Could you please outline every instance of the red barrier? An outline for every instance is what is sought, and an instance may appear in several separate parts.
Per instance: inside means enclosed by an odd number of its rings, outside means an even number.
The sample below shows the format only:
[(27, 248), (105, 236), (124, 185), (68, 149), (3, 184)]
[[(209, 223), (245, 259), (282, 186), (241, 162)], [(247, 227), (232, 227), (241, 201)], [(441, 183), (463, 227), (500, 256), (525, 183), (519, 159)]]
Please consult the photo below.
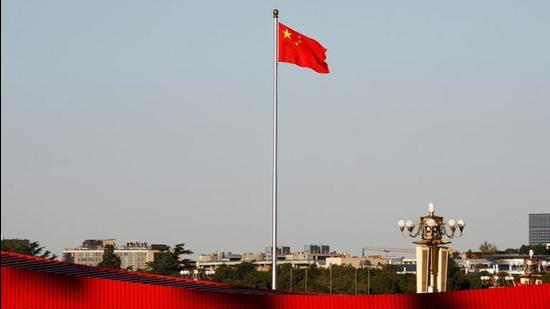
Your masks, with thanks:
[(266, 290), (232, 287), (227, 285), (120, 271), (62, 263), (36, 258), (31, 258), (2, 252), (1, 283), (1, 308), (133, 308), (304, 308), (471, 308), (550, 308), (550, 284), (504, 288), (447, 292), (434, 294), (360, 295), (293, 294)]

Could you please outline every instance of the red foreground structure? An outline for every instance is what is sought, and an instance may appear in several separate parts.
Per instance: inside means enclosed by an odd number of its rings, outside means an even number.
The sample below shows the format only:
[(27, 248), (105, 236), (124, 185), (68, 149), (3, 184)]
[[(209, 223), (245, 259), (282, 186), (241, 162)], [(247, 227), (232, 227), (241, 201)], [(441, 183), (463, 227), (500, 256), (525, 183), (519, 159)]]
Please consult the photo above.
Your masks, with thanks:
[(184, 279), (73, 264), (1, 251), (1, 308), (175, 308), (415, 308), (550, 308), (550, 284), (504, 288), (460, 291), (432, 294), (370, 295), (335, 295), (276, 292), (268, 290), (244, 288), (211, 282)]

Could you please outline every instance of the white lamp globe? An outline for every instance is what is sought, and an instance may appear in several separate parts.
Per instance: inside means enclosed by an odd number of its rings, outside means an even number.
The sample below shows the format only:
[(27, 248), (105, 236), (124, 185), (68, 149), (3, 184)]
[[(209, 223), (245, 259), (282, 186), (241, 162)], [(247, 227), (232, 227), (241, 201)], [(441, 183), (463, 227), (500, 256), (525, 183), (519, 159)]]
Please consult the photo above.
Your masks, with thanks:
[(398, 224), (400, 228), (405, 227), (405, 220), (402, 219), (398, 221)]
[(430, 213), (434, 213), (435, 211), (435, 203), (431, 202), (429, 202), (428, 205), (428, 209)]

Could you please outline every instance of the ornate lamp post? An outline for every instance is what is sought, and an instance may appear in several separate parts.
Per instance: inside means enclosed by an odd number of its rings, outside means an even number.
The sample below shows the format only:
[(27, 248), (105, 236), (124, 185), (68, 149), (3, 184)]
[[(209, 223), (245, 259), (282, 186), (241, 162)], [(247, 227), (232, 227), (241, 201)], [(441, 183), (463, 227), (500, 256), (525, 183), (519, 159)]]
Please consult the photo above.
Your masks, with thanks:
[(203, 279), (207, 279), (209, 275), (214, 275), (216, 271), (212, 270), (196, 269), (191, 271), (191, 270), (186, 269), (180, 271), (180, 275), (185, 278), (193, 278), (196, 280)]
[(489, 288), (493, 288), (513, 285), (513, 283), (514, 277), (509, 275), (502, 277), (495, 275), (491, 276), (483, 275), (484, 276), (480, 276), (481, 282), (484, 286), (489, 286)]
[(544, 268), (544, 267), (540, 260), (536, 260), (533, 256), (534, 254), (533, 250), (529, 250), (529, 257), (525, 259), (524, 266), (524, 274), (520, 276), (520, 284), (542, 284), (542, 274), (540, 273)]
[(442, 246), (451, 242), (443, 239), (443, 236), (450, 238), (461, 236), (465, 225), (464, 221), (451, 219), (445, 221), (443, 217), (435, 215), (435, 204), (431, 201), (428, 205), (429, 214), (420, 218), (419, 223), (412, 220), (399, 220), (398, 223), (402, 235), (414, 238), (420, 236), (421, 240), (412, 242), (417, 244), (417, 293), (441, 292), (446, 291), (448, 248)]

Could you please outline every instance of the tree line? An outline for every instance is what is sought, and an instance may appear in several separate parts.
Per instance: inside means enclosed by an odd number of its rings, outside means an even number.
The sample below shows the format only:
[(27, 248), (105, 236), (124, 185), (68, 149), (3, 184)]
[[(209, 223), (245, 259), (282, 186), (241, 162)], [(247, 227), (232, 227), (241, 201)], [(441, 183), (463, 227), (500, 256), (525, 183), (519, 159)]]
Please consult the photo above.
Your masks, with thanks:
[[(391, 294), (416, 293), (416, 275), (410, 273), (398, 274), (400, 267), (393, 265), (380, 265), (375, 267), (369, 266), (357, 269), (349, 265), (334, 265), (329, 268), (322, 268), (312, 265), (307, 268), (294, 268), (289, 264), (284, 264), (277, 267), (278, 289), (299, 292), (345, 294)], [(211, 280), (238, 286), (267, 289), (271, 287), (271, 272), (258, 271), (252, 262), (244, 262), (237, 265), (223, 265), (216, 270), (215, 274), (210, 277)], [(448, 290), (462, 290), (476, 288), (483, 288), (478, 273), (465, 274), (453, 260), (449, 258), (448, 279)]]
[[(357, 269), (349, 265), (334, 265), (330, 268), (322, 268), (312, 265), (306, 268), (295, 268), (289, 264), (282, 264), (277, 267), (278, 289), (299, 292), (345, 294), (365, 294), (412, 293), (416, 292), (416, 276), (412, 274), (396, 274), (397, 269), (391, 265), (385, 265), (379, 268), (361, 268)], [(209, 279), (215, 281), (245, 287), (270, 289), (271, 285), (271, 271), (258, 271), (252, 262), (245, 262), (235, 265), (221, 265)]]
[[(408, 273), (402, 274), (397, 273), (400, 269), (393, 265), (366, 266), (357, 269), (349, 265), (334, 265), (329, 268), (323, 268), (312, 265), (307, 268), (295, 268), (290, 263), (277, 266), (278, 289), (299, 292), (343, 294), (389, 294), (416, 293), (416, 275)], [(244, 287), (269, 289), (271, 285), (271, 271), (258, 271), (253, 262), (243, 262), (236, 265), (221, 265), (214, 274), (206, 276), (204, 272), (197, 273), (198, 279), (209, 280)], [(185, 258), (194, 252), (184, 247), (185, 243), (179, 243), (172, 248), (168, 246), (156, 253), (154, 261), (147, 263), (146, 269), (126, 269), (162, 275), (182, 277), (181, 272), (187, 270), (193, 272), (195, 265), (194, 261)], [(464, 273), (452, 258), (448, 260), (448, 290), (460, 290), (484, 288), (479, 276), (490, 274), (486, 273)], [(11, 242), (7, 240), (2, 240), (1, 250), (49, 258), (57, 258), (37, 242)], [(121, 259), (115, 252), (115, 247), (107, 244), (104, 248), (103, 260), (97, 266), (117, 269), (121, 269)], [(549, 254), (545, 246), (528, 246), (524, 245), (515, 252), (506, 252), (525, 254), (531, 249), (536, 250), (534, 254)], [(480, 246), (480, 251), (486, 254), (500, 253), (494, 245), (486, 242)], [(544, 273), (543, 282), (550, 282), (550, 273)]]

